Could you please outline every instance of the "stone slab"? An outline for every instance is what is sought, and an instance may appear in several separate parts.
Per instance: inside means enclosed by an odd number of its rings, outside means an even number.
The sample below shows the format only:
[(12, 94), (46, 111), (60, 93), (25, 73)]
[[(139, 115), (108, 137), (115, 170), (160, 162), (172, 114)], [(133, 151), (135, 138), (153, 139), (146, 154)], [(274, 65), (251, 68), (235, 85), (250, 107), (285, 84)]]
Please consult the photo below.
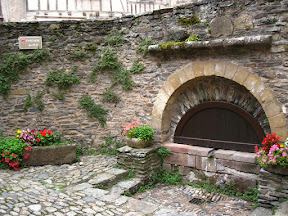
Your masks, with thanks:
[(236, 161), (238, 161), (250, 163), (256, 163), (256, 161), (255, 154), (253, 153), (240, 152), (236, 152), (233, 156), (232, 159)]

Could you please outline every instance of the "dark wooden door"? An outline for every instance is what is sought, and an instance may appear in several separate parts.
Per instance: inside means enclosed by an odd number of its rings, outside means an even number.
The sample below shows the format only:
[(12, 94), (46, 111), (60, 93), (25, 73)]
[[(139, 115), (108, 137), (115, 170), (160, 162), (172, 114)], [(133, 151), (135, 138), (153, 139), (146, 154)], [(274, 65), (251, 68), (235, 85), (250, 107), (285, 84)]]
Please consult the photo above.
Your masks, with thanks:
[(207, 102), (199, 105), (193, 108), (184, 115), (177, 126), (175, 133), (174, 141), (180, 143), (184, 143), (209, 147), (218, 148), (238, 150), (242, 151), (253, 152), (255, 144), (259, 144), (264, 136), (265, 135), (261, 127), (254, 117), (238, 106), (224, 102)]

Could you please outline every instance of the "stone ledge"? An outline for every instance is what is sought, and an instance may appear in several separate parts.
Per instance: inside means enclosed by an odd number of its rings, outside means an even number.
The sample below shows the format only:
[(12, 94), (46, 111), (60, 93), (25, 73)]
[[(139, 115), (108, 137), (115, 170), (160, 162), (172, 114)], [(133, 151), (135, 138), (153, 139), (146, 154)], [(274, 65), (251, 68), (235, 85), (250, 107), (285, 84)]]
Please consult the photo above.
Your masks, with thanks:
[(162, 49), (159, 44), (155, 45), (151, 45), (148, 47), (148, 51), (152, 53), (153, 52), (159, 52), (171, 50), (181, 50), (200, 49), (207, 48), (234, 47), (232, 48), (238, 47), (245, 48), (243, 47), (249, 48), (256, 45), (262, 47), (266, 45), (272, 46), (272, 36), (270, 35), (258, 35), (256, 36), (248, 36), (238, 37), (228, 38), (216, 39), (208, 41), (192, 41), (175, 43), (175, 44), (166, 49)]

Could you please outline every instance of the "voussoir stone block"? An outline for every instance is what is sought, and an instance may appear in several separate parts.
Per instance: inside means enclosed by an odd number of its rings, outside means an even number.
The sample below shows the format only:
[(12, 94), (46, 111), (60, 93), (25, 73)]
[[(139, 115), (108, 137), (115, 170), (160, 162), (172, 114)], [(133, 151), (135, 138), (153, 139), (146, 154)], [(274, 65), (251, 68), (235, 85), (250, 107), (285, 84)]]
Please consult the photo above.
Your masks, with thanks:
[(188, 78), (190, 80), (196, 77), (195, 76), (192, 66), (192, 63), (190, 63), (185, 67), (182, 69), (185, 71), (186, 75)]
[(260, 81), (254, 86), (255, 87), (251, 89), (251, 93), (254, 95), (257, 95), (264, 90), (266, 89), (264, 88), (266, 88), (264, 83), (261, 81)]
[(175, 73), (171, 75), (168, 77), (167, 83), (168, 81), (170, 84), (174, 89), (174, 91), (181, 86), (182, 83), (181, 82), (179, 79), (177, 74)]
[(186, 71), (183, 69), (182, 69), (178, 71), (177, 74), (177, 75), (179, 79), (182, 84), (190, 80), (190, 78), (188, 78), (187, 74), (186, 76)]
[(260, 81), (258, 77), (252, 74), (250, 74), (247, 78), (245, 82), (242, 84), (249, 90), (250, 90), (255, 87), (256, 84)]
[(269, 118), (269, 124), (272, 125), (274, 126), (272, 127), (278, 128), (285, 127), (286, 125), (286, 120), (283, 114), (282, 113), (278, 115), (273, 117)]
[(257, 99), (262, 105), (263, 107), (263, 104), (267, 104), (273, 100), (277, 99), (276, 98), (275, 95), (272, 91), (271, 89), (267, 88), (266, 89), (259, 93), (256, 97)]
[(241, 85), (243, 84), (251, 73), (250, 71), (243, 67), (239, 67), (237, 70), (237, 71), (233, 79), (233, 80)]
[(226, 63), (227, 62), (217, 62), (215, 66), (215, 74), (216, 76), (220, 76), (223, 77), (225, 73)]
[(234, 77), (238, 68), (238, 66), (234, 64), (230, 63), (228, 63), (226, 64), (225, 73), (225, 78), (233, 80)]
[(194, 62), (192, 65), (192, 67), (196, 78), (197, 77), (204, 76), (204, 67), (203, 62)]
[(277, 100), (273, 100), (273, 101), (267, 104), (264, 104), (264, 107), (263, 107), (267, 117), (269, 117), (267, 118), (271, 117), (281, 114), (282, 110), (278, 101)]
[(208, 61), (204, 63), (204, 72), (205, 76), (210, 76), (215, 74), (215, 72), (216, 62), (214, 61)]

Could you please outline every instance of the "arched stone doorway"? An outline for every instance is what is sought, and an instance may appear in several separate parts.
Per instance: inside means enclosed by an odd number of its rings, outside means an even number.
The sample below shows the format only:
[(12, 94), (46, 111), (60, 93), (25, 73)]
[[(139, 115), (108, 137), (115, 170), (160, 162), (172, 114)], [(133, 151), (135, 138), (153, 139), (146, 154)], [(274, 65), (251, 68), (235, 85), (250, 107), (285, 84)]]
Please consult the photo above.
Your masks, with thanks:
[[(211, 102), (217, 102), (226, 103), (237, 107), (253, 117), (255, 126), (253, 130), (257, 134), (264, 132), (262, 135), (257, 135), (258, 141), (264, 133), (275, 132), (283, 141), (287, 136), (287, 128), (286, 121), (281, 108), (274, 94), (260, 79), (245, 68), (234, 63), (219, 61), (196, 61), (180, 69), (170, 76), (160, 91), (154, 104), (153, 113), (153, 127), (161, 137), (163, 141), (168, 140), (173, 141), (175, 132), (178, 136), (176, 129), (182, 118), (190, 110), (200, 104)], [(225, 110), (223, 115), (229, 115)], [(247, 122), (247, 119), (243, 119)]]

